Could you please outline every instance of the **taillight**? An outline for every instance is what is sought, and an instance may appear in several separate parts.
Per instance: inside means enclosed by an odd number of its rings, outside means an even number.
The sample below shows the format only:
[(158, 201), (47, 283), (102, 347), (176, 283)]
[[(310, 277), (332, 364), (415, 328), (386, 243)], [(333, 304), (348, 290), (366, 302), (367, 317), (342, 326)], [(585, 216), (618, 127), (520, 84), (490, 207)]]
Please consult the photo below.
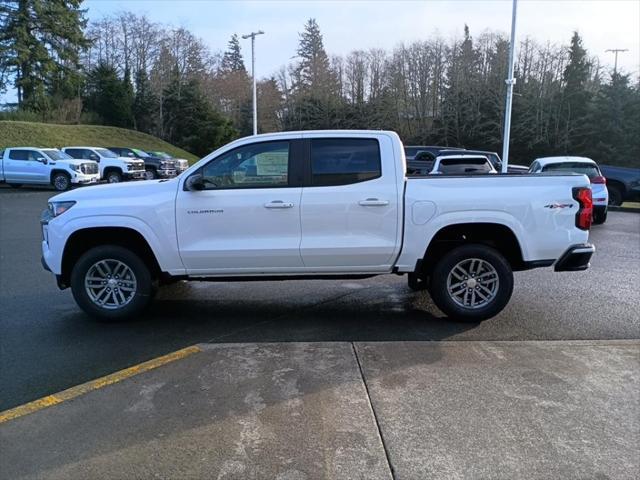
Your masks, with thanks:
[(606, 184), (606, 178), (603, 176), (597, 176), (595, 177), (594, 177), (589, 181), (593, 184)]
[(593, 215), (593, 207), (592, 192), (590, 188), (583, 187), (573, 188), (573, 197), (579, 204), (579, 208), (576, 214), (576, 227), (583, 230), (589, 230), (592, 223)]

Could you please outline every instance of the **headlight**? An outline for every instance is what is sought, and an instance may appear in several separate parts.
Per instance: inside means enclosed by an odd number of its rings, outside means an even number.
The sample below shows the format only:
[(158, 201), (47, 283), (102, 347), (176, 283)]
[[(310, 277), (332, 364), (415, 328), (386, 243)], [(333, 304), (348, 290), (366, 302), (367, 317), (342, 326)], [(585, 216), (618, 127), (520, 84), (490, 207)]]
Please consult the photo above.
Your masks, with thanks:
[(52, 217), (56, 217), (64, 213), (77, 203), (74, 201), (64, 201), (60, 202), (49, 202), (48, 205), (50, 213), (51, 213)]
[(135, 165), (130, 163), (128, 164), (127, 165), (127, 170), (133, 170), (135, 166)]
[(81, 165), (79, 164), (73, 164), (71, 165), (70, 165), (73, 170), (77, 172), (81, 172)]

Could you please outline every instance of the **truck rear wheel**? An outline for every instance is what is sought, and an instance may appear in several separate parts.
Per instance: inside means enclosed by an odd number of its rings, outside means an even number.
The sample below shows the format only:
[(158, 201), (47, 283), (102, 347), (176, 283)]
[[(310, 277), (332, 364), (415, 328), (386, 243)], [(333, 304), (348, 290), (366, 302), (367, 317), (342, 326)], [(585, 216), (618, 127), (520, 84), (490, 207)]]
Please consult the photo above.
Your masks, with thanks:
[(145, 179), (148, 180), (153, 180), (157, 178), (158, 178), (158, 176), (155, 169), (150, 167), (147, 167), (145, 171)]
[(74, 298), (79, 307), (91, 316), (104, 320), (116, 320), (128, 318), (140, 313), (149, 303), (155, 293), (153, 279), (148, 267), (136, 254), (125, 248), (114, 245), (106, 245), (92, 248), (82, 255), (73, 268), (71, 275), (71, 287)]
[(429, 289), (434, 302), (447, 316), (457, 320), (466, 321), (480, 321), (493, 317), (502, 311), (509, 301), (513, 290), (513, 274), (510, 266), (506, 259), (496, 250), (485, 245), (477, 244), (470, 244), (455, 248), (444, 255), (435, 267), (432, 274)]

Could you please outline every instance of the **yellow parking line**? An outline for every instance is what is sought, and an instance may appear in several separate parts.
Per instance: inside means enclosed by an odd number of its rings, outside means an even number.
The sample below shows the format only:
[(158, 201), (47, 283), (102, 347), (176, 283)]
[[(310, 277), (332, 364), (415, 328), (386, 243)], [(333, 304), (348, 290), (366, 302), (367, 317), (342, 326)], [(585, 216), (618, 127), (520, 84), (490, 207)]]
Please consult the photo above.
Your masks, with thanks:
[(202, 350), (197, 346), (191, 346), (116, 372), (70, 388), (62, 391), (36, 400), (5, 411), (0, 413), (0, 423), (8, 421), (66, 401), (87, 393), (118, 382), (131, 377), (159, 367), (166, 364), (186, 357)]

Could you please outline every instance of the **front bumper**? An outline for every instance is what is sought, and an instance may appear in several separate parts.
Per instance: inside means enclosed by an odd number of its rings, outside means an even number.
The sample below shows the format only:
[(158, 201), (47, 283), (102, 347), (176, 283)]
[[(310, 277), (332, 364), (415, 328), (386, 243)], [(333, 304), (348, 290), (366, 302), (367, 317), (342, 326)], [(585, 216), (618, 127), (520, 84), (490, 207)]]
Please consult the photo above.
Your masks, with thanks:
[(164, 178), (168, 178), (175, 177), (176, 175), (176, 169), (158, 169), (157, 172), (159, 177)]
[(570, 246), (555, 263), (554, 270), (558, 272), (567, 271), (580, 271), (588, 269), (590, 265), (590, 260), (595, 251), (595, 246), (588, 243)]
[(71, 179), (71, 184), (83, 184), (81, 185), (89, 184), (93, 184), (98, 183), (100, 179), (100, 173), (92, 174), (88, 174), (76, 173)]
[(143, 170), (137, 170), (135, 171), (128, 171), (123, 173), (123, 177), (127, 179), (144, 179), (145, 177), (145, 171)]

